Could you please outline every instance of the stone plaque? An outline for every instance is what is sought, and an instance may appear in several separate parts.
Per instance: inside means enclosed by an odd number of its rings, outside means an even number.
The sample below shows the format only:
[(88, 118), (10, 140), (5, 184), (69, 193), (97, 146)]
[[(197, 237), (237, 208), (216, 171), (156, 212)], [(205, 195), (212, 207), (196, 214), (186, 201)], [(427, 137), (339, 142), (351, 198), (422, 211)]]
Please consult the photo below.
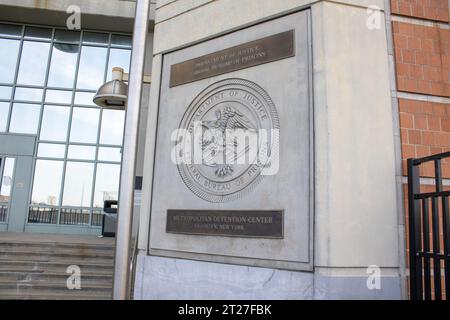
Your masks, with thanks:
[(294, 30), (284, 32), (260, 39), (222, 50), (217, 52), (172, 65), (171, 68), (170, 87), (176, 86), (237, 70), (254, 66), (286, 58), (291, 57), (295, 54), (294, 43)]
[[(154, 97), (158, 104), (149, 237), (149, 253), (154, 255), (289, 269), (312, 270), (313, 158), (313, 126), (310, 17), (307, 10), (252, 26), (156, 56), (154, 60), (160, 62), (161, 79), (155, 85), (161, 90)], [(246, 142), (235, 133), (243, 133)]]
[(167, 218), (166, 231), (170, 233), (201, 235), (230, 236), (264, 238), (283, 238), (283, 211), (278, 211), (264, 210), (258, 211), (254, 210), (250, 211), (205, 210), (204, 210), (167, 210)]

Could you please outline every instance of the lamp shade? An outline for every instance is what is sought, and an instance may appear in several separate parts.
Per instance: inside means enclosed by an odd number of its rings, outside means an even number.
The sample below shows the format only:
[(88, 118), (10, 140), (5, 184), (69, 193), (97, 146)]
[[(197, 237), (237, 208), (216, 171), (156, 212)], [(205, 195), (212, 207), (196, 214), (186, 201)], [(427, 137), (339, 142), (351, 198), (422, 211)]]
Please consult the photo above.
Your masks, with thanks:
[(126, 106), (128, 87), (126, 83), (120, 80), (115, 79), (105, 83), (99, 88), (94, 97), (93, 102), (100, 107), (108, 109), (125, 110)]

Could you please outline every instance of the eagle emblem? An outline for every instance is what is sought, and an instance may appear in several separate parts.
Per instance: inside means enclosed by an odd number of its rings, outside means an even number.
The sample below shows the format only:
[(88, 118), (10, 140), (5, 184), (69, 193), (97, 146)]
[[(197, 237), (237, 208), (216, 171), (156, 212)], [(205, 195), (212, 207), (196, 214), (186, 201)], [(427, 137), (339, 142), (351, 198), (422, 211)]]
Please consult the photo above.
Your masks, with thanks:
[(215, 120), (202, 121), (202, 134), (200, 143), (203, 153), (203, 164), (207, 166), (215, 168), (214, 172), (217, 177), (223, 178), (233, 174), (234, 170), (234, 165), (240, 158), (245, 156), (249, 149), (249, 145), (245, 145), (243, 148), (239, 148), (239, 143), (246, 143), (238, 138), (239, 133), (245, 133), (245, 135), (256, 134), (256, 126), (241, 112), (229, 104), (215, 111)]

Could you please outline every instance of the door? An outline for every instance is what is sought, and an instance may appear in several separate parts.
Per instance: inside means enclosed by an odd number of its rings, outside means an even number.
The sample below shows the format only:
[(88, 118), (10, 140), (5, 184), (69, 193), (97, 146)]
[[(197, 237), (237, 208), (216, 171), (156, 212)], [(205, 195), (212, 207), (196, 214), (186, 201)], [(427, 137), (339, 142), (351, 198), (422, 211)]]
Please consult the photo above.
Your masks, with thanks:
[(28, 215), (29, 199), (31, 186), (33, 158), (35, 145), (35, 136), (27, 135), (0, 134), (0, 231), (21, 232), (25, 231), (25, 226)]

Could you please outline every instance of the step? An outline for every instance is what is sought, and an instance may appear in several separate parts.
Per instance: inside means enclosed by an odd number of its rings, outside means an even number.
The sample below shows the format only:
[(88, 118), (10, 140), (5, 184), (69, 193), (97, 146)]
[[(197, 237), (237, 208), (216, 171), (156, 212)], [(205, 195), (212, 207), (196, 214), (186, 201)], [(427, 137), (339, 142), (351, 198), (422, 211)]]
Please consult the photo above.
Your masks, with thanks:
[(83, 272), (90, 273), (97, 272), (108, 273), (112, 273), (113, 267), (113, 263), (89, 263), (76, 261), (54, 262), (25, 261), (9, 260), (4, 260), (0, 259), (0, 272), (23, 272), (32, 271), (36, 272), (59, 273), (65, 273), (68, 266), (72, 265), (76, 265), (80, 267), (82, 274)]
[(110, 300), (112, 297), (112, 289), (102, 290), (96, 290), (87, 291), (82, 289), (80, 290), (70, 290), (66, 289), (65, 291), (59, 290), (55, 290), (51, 288), (43, 289), (26, 289), (22, 288), (18, 290), (16, 289), (0, 290), (0, 300), (5, 299), (34, 299), (39, 300), (43, 299), (62, 300), (88, 299), (103, 300)]
[(36, 292), (24, 294), (6, 293), (4, 294), (0, 292), (0, 300), (112, 300), (111, 293), (104, 294), (90, 295), (84, 295), (80, 294), (74, 295), (48, 294), (48, 293), (44, 294), (39, 292)]
[(48, 249), (59, 248), (63, 249), (90, 250), (105, 251), (107, 252), (114, 248), (114, 243), (108, 244), (83, 243), (75, 243), (53, 242), (36, 242), (14, 241), (0, 241), (0, 252), (9, 248), (28, 248), (26, 249), (35, 248)]
[(0, 246), (0, 254), (20, 253), (27, 254), (39, 254), (46, 255), (50, 254), (63, 255), (72, 255), (76, 256), (79, 255), (88, 256), (109, 257), (114, 258), (114, 248), (112, 247), (107, 250), (103, 249), (97, 250), (98, 249), (80, 248), (72, 248), (50, 247), (31, 247), (21, 246), (17, 247), (13, 246)]
[(25, 283), (3, 282), (0, 285), (0, 295), (9, 295), (13, 294), (26, 296), (33, 293), (39, 292), (41, 295), (56, 294), (60, 295), (77, 296), (81, 295), (86, 296), (106, 296), (112, 293), (112, 285), (86, 284), (81, 283), (81, 289), (74, 289), (72, 290), (68, 289), (65, 283), (49, 283), (35, 282)]
[(95, 255), (73, 254), (63, 254), (44, 252), (39, 253), (37, 252), (0, 252), (0, 261), (10, 260), (17, 261), (33, 261), (44, 262), (48, 261), (52, 262), (65, 261), (75, 261), (79, 263), (84, 262), (91, 262), (108, 263), (112, 264), (115, 259), (111, 256), (107, 256), (101, 255), (97, 256)]
[(53, 281), (55, 280), (47, 281), (32, 280), (30, 281), (0, 281), (0, 293), (6, 290), (12, 289), (16, 289), (20, 290), (25, 289), (29, 290), (34, 289), (48, 289), (64, 291), (78, 291), (107, 290), (112, 290), (112, 282), (108, 283), (100, 283), (96, 281), (85, 281), (81, 280), (81, 290), (72, 290), (68, 289), (66, 281)]
[[(54, 282), (65, 283), (70, 275), (65, 273), (56, 273), (34, 272), (0, 272), (0, 282), (27, 282), (33, 281), (50, 282)], [(83, 273), (81, 276), (81, 280), (82, 284), (85, 283), (103, 284), (107, 285), (111, 284), (113, 280), (112, 273), (97, 274), (93, 273)]]

